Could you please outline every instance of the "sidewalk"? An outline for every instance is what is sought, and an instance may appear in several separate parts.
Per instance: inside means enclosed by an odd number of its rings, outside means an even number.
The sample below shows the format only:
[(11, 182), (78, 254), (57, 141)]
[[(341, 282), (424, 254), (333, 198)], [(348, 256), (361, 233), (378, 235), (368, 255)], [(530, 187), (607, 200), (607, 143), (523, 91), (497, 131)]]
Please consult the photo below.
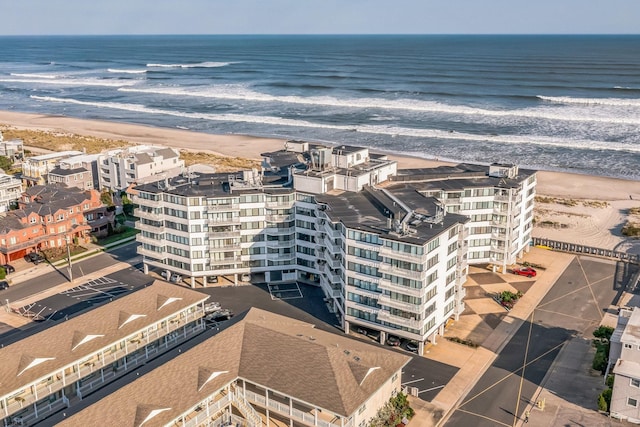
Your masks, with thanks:
[[(451, 413), (460, 403), (493, 362), (510, 339), (530, 315), (574, 258), (573, 255), (559, 253), (537, 248), (532, 248), (530, 253), (525, 256), (526, 261), (545, 266), (546, 270), (540, 275), (536, 282), (524, 295), (495, 329), (486, 336), (479, 347), (475, 349), (462, 345), (453, 343), (441, 338), (438, 344), (430, 346), (425, 350), (425, 356), (460, 368), (456, 375), (451, 379), (431, 403), (426, 405), (416, 399), (411, 399), (412, 405), (416, 405), (416, 415), (411, 422), (411, 427), (428, 427), (444, 425)], [(464, 323), (463, 315), (458, 323)]]

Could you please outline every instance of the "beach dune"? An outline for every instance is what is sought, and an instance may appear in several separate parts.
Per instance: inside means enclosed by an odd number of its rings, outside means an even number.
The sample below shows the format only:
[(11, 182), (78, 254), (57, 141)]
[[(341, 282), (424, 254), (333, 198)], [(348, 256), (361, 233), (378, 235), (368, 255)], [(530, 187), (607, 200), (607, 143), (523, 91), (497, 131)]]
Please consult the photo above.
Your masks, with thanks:
[[(626, 239), (621, 233), (622, 226), (629, 220), (629, 208), (640, 207), (640, 181), (549, 171), (538, 171), (537, 194), (563, 200), (574, 200), (573, 206), (561, 203), (538, 203), (536, 209), (536, 223), (556, 224), (549, 227), (538, 226), (534, 228), (533, 236), (640, 254), (640, 239)], [(177, 149), (205, 152), (231, 157), (261, 159), (261, 153), (283, 149), (285, 140), (241, 135), (221, 135), (202, 133), (180, 129), (164, 128), (133, 124), (47, 115), (0, 111), (0, 124), (20, 129), (39, 130), (127, 141), (138, 144), (152, 144), (170, 146)], [(399, 168), (417, 168), (444, 165), (449, 163), (408, 156), (388, 155), (399, 162)], [(585, 201), (607, 202), (600, 204), (581, 203)]]

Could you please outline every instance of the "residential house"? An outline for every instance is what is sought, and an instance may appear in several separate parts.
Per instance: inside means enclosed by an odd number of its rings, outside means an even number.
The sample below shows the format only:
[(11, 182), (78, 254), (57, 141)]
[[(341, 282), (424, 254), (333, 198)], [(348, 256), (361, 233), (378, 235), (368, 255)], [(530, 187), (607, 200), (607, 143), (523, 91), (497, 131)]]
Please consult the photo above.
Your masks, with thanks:
[(68, 187), (76, 187), (82, 190), (99, 189), (99, 184), (97, 170), (97, 163), (99, 155), (85, 155), (75, 156), (60, 160), (56, 166), (49, 171), (48, 178), (48, 182), (53, 184), (60, 183)]
[(59, 161), (73, 156), (82, 155), (83, 153), (79, 151), (63, 151), (25, 158), (22, 164), (22, 176), (23, 184), (26, 187), (37, 185), (43, 185), (47, 183), (47, 174), (53, 169)]
[(96, 190), (82, 191), (75, 189), (70, 189), (55, 185), (29, 187), (22, 195), (18, 202), (18, 209), (9, 211), (6, 216), (0, 218), (0, 262), (5, 263), (18, 259), (30, 252), (34, 252), (46, 249), (65, 247), (69, 241), (76, 239), (80, 241), (87, 239), (91, 226), (84, 215), (102, 211), (106, 209), (101, 203), (99, 194)]
[(640, 307), (635, 307), (631, 309), (624, 308), (620, 310), (616, 328), (610, 339), (610, 348), (608, 372), (614, 372), (614, 382), (609, 411), (612, 417), (640, 425)]

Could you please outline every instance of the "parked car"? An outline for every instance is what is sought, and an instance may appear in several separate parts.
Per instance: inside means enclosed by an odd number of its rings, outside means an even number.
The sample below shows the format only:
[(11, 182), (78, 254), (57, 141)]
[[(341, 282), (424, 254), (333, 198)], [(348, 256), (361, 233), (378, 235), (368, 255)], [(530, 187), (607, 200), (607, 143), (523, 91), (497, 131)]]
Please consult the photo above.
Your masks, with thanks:
[(518, 275), (525, 276), (531, 278), (531, 277), (535, 277), (537, 274), (536, 270), (530, 267), (524, 267), (520, 268), (516, 268), (512, 270), (512, 273)]
[(7, 281), (0, 281), (0, 290), (4, 290), (9, 288), (9, 285)]
[(209, 314), (219, 310), (221, 309), (221, 304), (218, 302), (208, 302), (210, 303), (206, 303), (204, 307), (204, 312), (205, 314)]
[(361, 327), (357, 327), (356, 330), (356, 332), (365, 336), (368, 336), (369, 332), (366, 328)]
[(406, 347), (407, 350), (413, 352), (417, 352), (419, 347), (419, 343), (418, 342), (414, 340), (411, 340), (407, 342)]
[(174, 283), (180, 283), (182, 280), (182, 276), (176, 273), (175, 273), (171, 275), (170, 281)]
[(1, 266), (1, 267), (5, 269), (5, 272), (8, 274), (13, 273), (15, 272), (15, 268), (11, 265), (9, 264), (5, 264)]
[(27, 254), (24, 258), (27, 262), (31, 262), (37, 265), (38, 264), (45, 261), (45, 259), (43, 256), (36, 252), (32, 252)]
[(232, 316), (233, 318), (233, 313), (231, 310), (227, 309), (219, 309), (209, 314), (204, 317), (205, 321), (212, 322), (218, 322), (227, 320), (231, 319)]
[(218, 283), (218, 276), (214, 275), (207, 277), (207, 283), (211, 284), (215, 284)]
[(243, 273), (241, 276), (241, 281), (244, 282), (249, 282), (251, 279), (251, 275), (248, 273)]
[(397, 337), (392, 335), (389, 335), (388, 339), (387, 337), (387, 345), (392, 346), (400, 346), (400, 339)]
[(162, 270), (160, 273), (161, 277), (162, 277), (167, 280), (169, 280), (171, 273), (166, 270)]

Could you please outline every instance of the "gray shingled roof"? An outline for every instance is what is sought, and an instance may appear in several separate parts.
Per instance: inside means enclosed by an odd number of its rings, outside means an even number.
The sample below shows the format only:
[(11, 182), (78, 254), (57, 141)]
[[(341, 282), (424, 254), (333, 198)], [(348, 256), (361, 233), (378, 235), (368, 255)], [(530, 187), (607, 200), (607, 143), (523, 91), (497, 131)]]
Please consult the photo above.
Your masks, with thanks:
[[(206, 300), (208, 296), (199, 292), (160, 281), (156, 281), (151, 285), (126, 295), (109, 303), (60, 323), (0, 349), (0, 396), (10, 393), (38, 379), (109, 345), (184, 308)], [(28, 365), (37, 358), (53, 358), (25, 370)], [(103, 335), (80, 345), (75, 347), (86, 335)], [(123, 322), (133, 314), (145, 315), (123, 325)], [(163, 306), (169, 297), (179, 299)]]
[[(167, 409), (146, 422), (145, 426), (159, 426), (170, 422), (202, 400), (238, 378), (244, 379), (340, 415), (349, 416), (410, 360), (410, 357), (371, 344), (358, 341), (346, 336), (315, 329), (313, 325), (255, 308), (253, 308), (234, 324), (200, 344), (65, 420), (59, 426), (82, 426), (103, 424), (137, 426), (153, 409)], [(211, 374), (216, 372), (222, 373), (211, 380)]]
[(174, 151), (173, 149), (169, 148), (162, 148), (155, 151), (157, 155), (161, 156), (165, 159), (169, 159), (179, 157), (179, 154)]

